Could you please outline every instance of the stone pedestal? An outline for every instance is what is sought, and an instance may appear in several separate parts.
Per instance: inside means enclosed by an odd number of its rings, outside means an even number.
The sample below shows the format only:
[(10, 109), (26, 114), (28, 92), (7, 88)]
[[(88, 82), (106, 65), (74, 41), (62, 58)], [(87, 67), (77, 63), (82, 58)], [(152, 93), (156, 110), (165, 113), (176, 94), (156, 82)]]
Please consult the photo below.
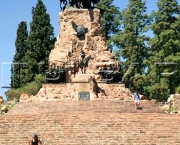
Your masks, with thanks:
[(111, 84), (101, 83), (97, 83), (100, 89), (98, 91), (97, 95), (94, 93), (93, 88), (91, 85), (91, 83), (67, 83), (63, 84), (43, 84), (41, 89), (40, 90), (37, 95), (36, 95), (39, 101), (45, 101), (64, 100), (79, 100), (78, 93), (81, 92), (89, 92), (90, 94), (90, 100), (132, 100), (131, 93), (128, 92), (125, 88), (124, 84)]
[(173, 109), (178, 110), (180, 109), (180, 94), (175, 94), (173, 98)]

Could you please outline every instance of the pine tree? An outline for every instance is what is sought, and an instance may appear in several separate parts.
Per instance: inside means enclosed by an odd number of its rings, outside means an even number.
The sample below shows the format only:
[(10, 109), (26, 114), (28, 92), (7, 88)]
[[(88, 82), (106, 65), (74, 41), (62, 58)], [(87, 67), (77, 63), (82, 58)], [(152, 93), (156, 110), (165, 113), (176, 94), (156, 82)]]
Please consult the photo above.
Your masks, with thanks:
[[(157, 4), (158, 8), (157, 12), (153, 12), (154, 20), (154, 21), (151, 27), (152, 31), (153, 31), (154, 35), (150, 42), (151, 48), (151, 52), (149, 72), (149, 78), (157, 78), (155, 79), (150, 80), (150, 83), (149, 90), (151, 98), (157, 97), (158, 96), (162, 96), (157, 99), (161, 100), (165, 100), (168, 96), (168, 93), (175, 93), (175, 89), (178, 85), (179, 83), (180, 77), (177, 70), (178, 70), (178, 65), (172, 64), (175, 63), (180, 64), (180, 22), (177, 17), (177, 16), (180, 12), (180, 7), (178, 4), (177, 0), (158, 0)], [(152, 92), (158, 92), (155, 90), (159, 90), (160, 93), (155, 94)], [(172, 74), (168, 73), (170, 72), (174, 72), (177, 71), (176, 73)]]
[(48, 59), (50, 52), (53, 48), (56, 40), (54, 36), (54, 29), (52, 25), (50, 23), (50, 15), (46, 13), (46, 8), (42, 0), (38, 0), (38, 1), (35, 8), (34, 6), (32, 9), (32, 21), (30, 24), (30, 32), (28, 40), (29, 48), (28, 54), (26, 57), (27, 62), (28, 60), (29, 68), (26, 73), (28, 73), (29, 78), (30, 80), (34, 78), (35, 74), (44, 74), (47, 66), (48, 64)]
[[(148, 40), (149, 42), (149, 37), (145, 35), (146, 30), (145, 32), (147, 26), (150, 25), (151, 21), (150, 17), (145, 13), (146, 11), (146, 5), (145, 7), (146, 2), (141, 0), (129, 0), (129, 3), (127, 7), (122, 12), (122, 19), (121, 23), (122, 31), (119, 31), (113, 38), (113, 40), (116, 45), (120, 49), (121, 57), (124, 59), (122, 63), (123, 71), (126, 76), (124, 81), (127, 87), (141, 91), (142, 91), (143, 87), (142, 81), (143, 79), (142, 75), (145, 73), (146, 66), (145, 61), (148, 57), (149, 55), (148, 50), (149, 52), (149, 48), (147, 45)], [(134, 78), (138, 73), (139, 75), (140, 76)], [(135, 61), (137, 63), (133, 65), (132, 65)], [(129, 67), (132, 66), (131, 68)]]
[(115, 0), (101, 0), (97, 5), (97, 7), (101, 9), (102, 14), (101, 19), (101, 25), (107, 41), (107, 45), (108, 45), (110, 49), (112, 49), (112, 45), (111, 44), (112, 40), (111, 39), (112, 35), (117, 33), (119, 31), (120, 27), (120, 18), (121, 14), (119, 8), (114, 5), (113, 6), (113, 1)]
[(18, 23), (18, 28), (16, 33), (17, 37), (16, 35), (15, 45), (16, 49), (13, 60), (12, 73), (11, 71), (12, 75), (11, 82), (11, 87), (16, 87), (14, 88), (21, 87), (24, 83), (23, 77), (24, 79), (23, 70), (23, 58), (24, 58), (27, 51), (27, 40), (28, 36), (27, 23), (23, 21), (19, 24)]

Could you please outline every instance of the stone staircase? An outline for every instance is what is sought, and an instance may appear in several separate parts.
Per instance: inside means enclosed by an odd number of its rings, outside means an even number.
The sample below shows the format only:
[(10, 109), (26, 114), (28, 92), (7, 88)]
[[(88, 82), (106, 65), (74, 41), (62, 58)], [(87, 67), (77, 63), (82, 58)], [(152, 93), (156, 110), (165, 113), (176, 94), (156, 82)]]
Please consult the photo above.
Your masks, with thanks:
[(146, 145), (180, 145), (180, 140), (179, 136), (180, 130), (180, 116), (177, 114), (166, 114), (160, 110), (158, 106), (149, 101), (141, 101), (142, 110), (134, 110), (134, 101), (53, 101), (49, 102), (38, 102), (34, 103), (30, 102), (24, 103), (18, 103), (6, 114), (0, 116), (0, 144), (5, 145), (22, 145), (27, 144), (28, 139), (32, 136), (33, 133), (37, 133), (45, 145), (116, 145), (137, 145), (141, 144)]
[(31, 103), (29, 102), (19, 103), (14, 106), (12, 110), (9, 111), (7, 115), (25, 115), (30, 114), (28, 115), (39, 114), (44, 114), (61, 113), (65, 113), (63, 112), (70, 113), (108, 113), (106, 112), (115, 113), (163, 113), (159, 108), (158, 106), (157, 106), (153, 103), (149, 101), (141, 101), (141, 104), (142, 110), (135, 110), (134, 103), (133, 101), (48, 101), (46, 102), (35, 102)]

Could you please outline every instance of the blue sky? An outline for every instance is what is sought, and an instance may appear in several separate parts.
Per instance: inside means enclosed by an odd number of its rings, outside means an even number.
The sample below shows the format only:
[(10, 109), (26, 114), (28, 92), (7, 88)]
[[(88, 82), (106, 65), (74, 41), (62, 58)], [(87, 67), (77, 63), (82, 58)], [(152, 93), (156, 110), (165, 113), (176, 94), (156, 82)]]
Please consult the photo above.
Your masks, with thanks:
[[(0, 21), (1, 19), (0, 26), (0, 96), (6, 97), (5, 96), (4, 92), (8, 90), (1, 87), (8, 86), (9, 86), (11, 73), (10, 72), (10, 65), (12, 61), (13, 57), (13, 53), (15, 52), (15, 47), (16, 31), (18, 27), (18, 24), (22, 21), (26, 21), (28, 25), (28, 30), (29, 28), (29, 23), (31, 22), (32, 18), (31, 11), (33, 6), (35, 7), (37, 0), (16, 0), (18, 1), (12, 0), (1, 0), (0, 3)], [(47, 0), (43, 0), (44, 4), (45, 4), (47, 9), (47, 13), (50, 14), (51, 22), (52, 26), (53, 24), (55, 36), (57, 36), (59, 27), (58, 24), (58, 14), (60, 10), (59, 4), (59, 0), (52, 0), (54, 1)], [(153, 10), (156, 10), (157, 8), (156, 4), (157, 0), (147, 0), (147, 13), (149, 13)], [(128, 0), (114, 0), (114, 4), (122, 9), (126, 7), (128, 3)], [(177, 1), (180, 3), (180, 0)]]

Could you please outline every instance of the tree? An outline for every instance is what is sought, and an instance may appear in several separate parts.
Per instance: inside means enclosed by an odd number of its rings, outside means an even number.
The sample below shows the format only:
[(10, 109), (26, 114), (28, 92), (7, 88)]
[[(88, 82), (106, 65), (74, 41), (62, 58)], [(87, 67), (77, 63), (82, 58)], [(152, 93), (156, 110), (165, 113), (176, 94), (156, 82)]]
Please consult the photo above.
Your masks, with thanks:
[[(169, 93), (175, 93), (176, 86), (177, 88), (179, 84), (180, 77), (178, 73), (178, 67), (180, 63), (180, 22), (178, 17), (177, 17), (180, 12), (180, 7), (178, 4), (177, 0), (158, 0), (157, 4), (158, 8), (157, 12), (153, 12), (154, 20), (153, 24), (152, 24), (151, 28), (155, 36), (151, 39), (150, 43), (151, 47), (151, 53), (149, 71), (149, 78), (155, 77), (158, 79), (150, 80), (150, 84), (149, 89), (152, 90), (149, 95), (152, 97), (157, 95), (153, 94), (154, 92), (152, 88), (153, 88), (158, 85), (155, 84), (160, 84), (157, 86), (166, 86), (166, 87), (169, 91)], [(168, 96), (167, 91), (162, 91), (163, 94), (164, 92), (164, 98), (161, 99), (165, 100)], [(168, 73), (170, 72), (174, 72), (174, 74)]]
[[(151, 21), (150, 17), (144, 12), (146, 12), (146, 8), (145, 6), (146, 2), (141, 0), (129, 0), (129, 3), (127, 7), (122, 12), (122, 19), (121, 21), (122, 31), (120, 31), (115, 35), (113, 37), (113, 41), (116, 46), (120, 49), (121, 57), (124, 59), (122, 63), (123, 71), (126, 76), (124, 81), (126, 85), (126, 87), (128, 87), (133, 90), (134, 89), (141, 91), (142, 91), (142, 82), (146, 67), (147, 67), (145, 61), (148, 58), (149, 54), (149, 48), (147, 44), (150, 38), (149, 37), (145, 35), (146, 29), (147, 26), (150, 25)], [(136, 62), (135, 65), (131, 63)], [(138, 73), (138, 80), (136, 77)]]
[(111, 50), (112, 48), (111, 42), (111, 37), (112, 35), (117, 33), (119, 31), (120, 27), (119, 24), (120, 26), (120, 18), (121, 14), (119, 8), (113, 5), (113, 1), (115, 0), (101, 0), (97, 5), (98, 8), (101, 8), (102, 15), (101, 18), (101, 25), (107, 41), (107, 44)]
[(54, 44), (56, 40), (54, 36), (54, 29), (52, 25), (50, 23), (50, 18), (49, 14), (46, 13), (46, 8), (42, 1), (43, 0), (38, 0), (38, 1), (35, 8), (34, 6), (32, 9), (32, 20), (30, 24), (30, 32), (28, 40), (29, 48), (30, 48), (27, 54), (26, 59), (27, 60), (29, 65), (29, 69), (27, 71), (30, 80), (34, 78), (35, 76), (35, 74), (44, 74), (48, 64), (48, 58), (50, 53), (54, 46)]
[(23, 58), (24, 58), (27, 51), (27, 40), (28, 36), (27, 23), (24, 21), (23, 21), (18, 24), (18, 28), (16, 34), (15, 46), (16, 48), (13, 60), (13, 64), (11, 72), (12, 74), (11, 83), (11, 87), (15, 87), (16, 88), (22, 86), (24, 83), (23, 77), (24, 78), (22, 71), (23, 73)]

